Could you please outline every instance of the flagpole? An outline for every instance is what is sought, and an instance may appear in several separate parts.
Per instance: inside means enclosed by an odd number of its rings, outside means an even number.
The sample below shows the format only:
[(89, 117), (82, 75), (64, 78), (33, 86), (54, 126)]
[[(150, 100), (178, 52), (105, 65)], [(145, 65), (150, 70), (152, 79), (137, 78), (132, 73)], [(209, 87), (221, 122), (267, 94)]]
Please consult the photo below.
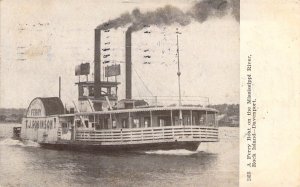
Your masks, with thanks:
[[(181, 95), (181, 89), (180, 78), (181, 74), (180, 69), (179, 52), (179, 47), (178, 34), (182, 34), (178, 31), (178, 28), (176, 29), (177, 31), (176, 30), (177, 38), (177, 56), (178, 64), (177, 62), (178, 66), (178, 72), (177, 70), (178, 81), (179, 101), (178, 100), (179, 104), (179, 108), (180, 107), (182, 106)], [(179, 119), (180, 125), (184, 124), (182, 122), (182, 111), (180, 108), (179, 113)]]

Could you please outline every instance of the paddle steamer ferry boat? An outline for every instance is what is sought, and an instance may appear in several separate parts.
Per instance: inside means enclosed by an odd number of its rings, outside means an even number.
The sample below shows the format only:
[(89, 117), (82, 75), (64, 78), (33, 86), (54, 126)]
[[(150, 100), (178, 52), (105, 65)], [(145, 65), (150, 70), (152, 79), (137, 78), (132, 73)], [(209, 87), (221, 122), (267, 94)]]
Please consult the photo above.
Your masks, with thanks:
[[(111, 78), (120, 75), (120, 64), (106, 65), (101, 60), (101, 29), (95, 29), (95, 48), (94, 71), (94, 80), (90, 81), (80, 81), (76, 83), (78, 87), (78, 105), (74, 105), (74, 110), (67, 110), (59, 97), (48, 97), (46, 98), (38, 97), (32, 100), (27, 110), (26, 117), (23, 118), (21, 132), (19, 132), (21, 138), (38, 142), (41, 146), (50, 148), (67, 149), (111, 150), (115, 151), (124, 150), (158, 150), (185, 149), (193, 151), (197, 149), (201, 142), (218, 142), (218, 133), (217, 110), (195, 103), (195, 105), (183, 105), (180, 92), (180, 84), (179, 53), (178, 56), (178, 61), (179, 101), (177, 105), (163, 105), (158, 103), (157, 96), (155, 104), (143, 100), (133, 99), (131, 95), (131, 33), (130, 28), (126, 33), (125, 50), (125, 81), (126, 99), (119, 100), (117, 94), (119, 82), (111, 81)], [(89, 74), (89, 64), (82, 64), (76, 67), (76, 75), (85, 75)], [(105, 70), (105, 75), (106, 79), (100, 77), (101, 69)]]

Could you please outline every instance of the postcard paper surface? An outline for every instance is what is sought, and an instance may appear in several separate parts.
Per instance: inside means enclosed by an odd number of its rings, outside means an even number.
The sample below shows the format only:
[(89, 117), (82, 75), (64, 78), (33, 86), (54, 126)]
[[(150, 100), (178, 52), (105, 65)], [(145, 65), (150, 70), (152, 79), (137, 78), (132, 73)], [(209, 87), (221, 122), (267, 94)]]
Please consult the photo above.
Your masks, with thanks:
[(298, 1), (277, 1), (241, 1), (241, 57), (240, 61), (241, 65), (241, 111), (240, 148), (240, 186), (300, 186), (300, 170), (299, 165), (300, 161), (299, 132), (299, 91), (300, 87), (299, 82), (300, 60), (299, 49), (300, 45), (299, 38), (300, 34), (299, 29), (299, 14), (300, 6)]

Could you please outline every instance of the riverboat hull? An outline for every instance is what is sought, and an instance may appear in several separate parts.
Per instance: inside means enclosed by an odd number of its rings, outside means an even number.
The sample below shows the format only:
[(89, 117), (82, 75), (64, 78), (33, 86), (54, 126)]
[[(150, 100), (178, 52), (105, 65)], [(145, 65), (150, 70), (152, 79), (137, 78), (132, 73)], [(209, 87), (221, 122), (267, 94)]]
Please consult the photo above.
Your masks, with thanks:
[(201, 142), (197, 141), (179, 142), (181, 141), (167, 142), (151, 143), (139, 144), (107, 145), (102, 145), (101, 143), (97, 142), (89, 142), (71, 141), (67, 141), (69, 142), (49, 143), (40, 143), (41, 147), (49, 149), (67, 150), (100, 151), (112, 151), (116, 152), (125, 151), (129, 151), (150, 150), (168, 150), (185, 149), (191, 151), (196, 151), (198, 148)]

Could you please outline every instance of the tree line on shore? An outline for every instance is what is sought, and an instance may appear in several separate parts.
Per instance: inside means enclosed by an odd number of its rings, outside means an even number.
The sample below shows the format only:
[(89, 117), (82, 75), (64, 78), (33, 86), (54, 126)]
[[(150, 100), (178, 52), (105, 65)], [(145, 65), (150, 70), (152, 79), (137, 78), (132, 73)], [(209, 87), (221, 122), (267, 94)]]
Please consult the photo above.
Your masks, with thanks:
[(226, 126), (239, 127), (240, 120), (239, 119), (240, 114), (239, 110), (240, 106), (239, 104), (220, 104), (216, 105), (210, 105), (208, 106), (216, 109), (219, 111), (218, 116), (218, 122), (219, 126)]
[(26, 112), (26, 109), (22, 108), (0, 108), (0, 122), (5, 123), (21, 123), (21, 121), (24, 116)]

